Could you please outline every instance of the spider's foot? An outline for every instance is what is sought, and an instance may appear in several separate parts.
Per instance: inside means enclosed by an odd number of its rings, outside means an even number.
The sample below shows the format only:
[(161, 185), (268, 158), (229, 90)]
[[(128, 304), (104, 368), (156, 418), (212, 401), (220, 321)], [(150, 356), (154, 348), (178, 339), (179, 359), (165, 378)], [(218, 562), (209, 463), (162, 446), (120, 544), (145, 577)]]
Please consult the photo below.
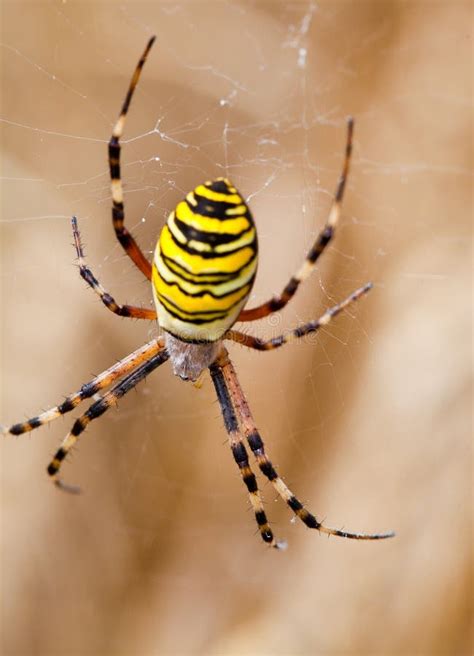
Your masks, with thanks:
[(70, 494), (78, 495), (82, 493), (81, 487), (65, 483), (59, 478), (55, 477), (53, 480), (54, 485), (59, 489)]
[(280, 550), (283, 551), (287, 549), (288, 545), (287, 541), (285, 540), (275, 540), (274, 544), (272, 545), (276, 550)]
[(396, 533), (393, 531), (382, 533), (372, 534), (347, 532), (343, 530), (331, 528), (327, 527), (320, 523), (319, 526), (315, 527), (319, 531), (328, 535), (328, 536), (332, 535), (344, 538), (360, 540), (381, 540), (395, 537)]

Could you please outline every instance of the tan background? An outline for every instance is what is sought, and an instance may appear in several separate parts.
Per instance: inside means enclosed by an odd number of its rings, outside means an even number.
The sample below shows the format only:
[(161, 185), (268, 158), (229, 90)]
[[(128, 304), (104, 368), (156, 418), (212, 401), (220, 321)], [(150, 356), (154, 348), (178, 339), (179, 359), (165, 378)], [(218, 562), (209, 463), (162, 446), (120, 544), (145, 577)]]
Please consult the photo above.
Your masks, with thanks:
[(397, 529), (395, 541), (369, 544), (320, 537), (294, 522), (267, 484), (262, 486), (276, 533), (289, 539), (288, 552), (269, 552), (258, 540), (243, 487), (227, 447), (224, 429), (209, 379), (200, 391), (173, 378), (166, 365), (90, 428), (64, 471), (68, 481), (80, 483), (86, 492), (78, 499), (59, 494), (47, 483), (44, 466), (72, 423), (72, 415), (28, 436), (2, 441), (2, 654), (12, 655), (345, 654), (470, 654), (471, 583), (471, 319), (472, 4), (457, 2), (377, 2), (262, 3), (4, 2), (2, 10), (2, 132), (3, 136), (2, 231), (2, 422), (15, 422), (50, 405), (156, 333), (153, 325), (114, 318), (82, 283), (73, 264), (69, 216), (77, 213), (91, 267), (118, 300), (149, 304), (151, 291), (115, 243), (110, 222), (106, 143), (135, 63), (150, 33), (158, 34), (127, 124), (124, 168), (128, 224), (148, 253), (167, 214), (184, 193), (203, 180), (226, 172), (249, 199), (260, 231), (261, 265), (253, 302), (277, 292), (295, 269), (325, 218), (341, 162), (346, 114), (358, 118), (353, 165), (339, 235), (304, 290), (281, 317), (251, 329), (267, 336), (311, 318), (370, 278), (376, 286), (368, 298), (314, 339), (267, 355), (231, 350), (273, 460), (298, 495), (328, 524), (364, 531)]

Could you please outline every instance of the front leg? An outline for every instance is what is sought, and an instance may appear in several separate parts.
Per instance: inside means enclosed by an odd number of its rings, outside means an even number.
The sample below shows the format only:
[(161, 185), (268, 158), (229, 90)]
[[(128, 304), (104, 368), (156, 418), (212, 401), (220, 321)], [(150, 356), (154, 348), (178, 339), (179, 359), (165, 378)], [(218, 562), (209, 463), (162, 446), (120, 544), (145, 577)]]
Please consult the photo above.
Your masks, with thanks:
[(237, 320), (242, 322), (251, 321), (263, 318), (285, 307), (296, 293), (300, 285), (313, 271), (317, 261), (333, 237), (339, 219), (343, 197), (349, 169), (352, 147), (354, 120), (350, 117), (347, 123), (347, 134), (344, 163), (327, 221), (307, 255), (305, 260), (298, 271), (292, 276), (281, 294), (255, 308), (242, 310)]

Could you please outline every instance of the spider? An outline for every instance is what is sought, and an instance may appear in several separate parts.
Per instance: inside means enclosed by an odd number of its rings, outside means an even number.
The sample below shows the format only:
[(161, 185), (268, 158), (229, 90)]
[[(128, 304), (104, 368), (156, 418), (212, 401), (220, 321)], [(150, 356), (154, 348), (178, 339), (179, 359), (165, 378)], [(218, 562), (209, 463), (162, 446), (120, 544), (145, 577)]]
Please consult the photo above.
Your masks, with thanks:
[(111, 180), (113, 226), (118, 240), (132, 261), (151, 282), (156, 310), (120, 304), (106, 291), (86, 264), (76, 217), (72, 218), (73, 237), (81, 276), (100, 298), (107, 309), (119, 316), (158, 321), (165, 335), (155, 338), (88, 382), (58, 405), (24, 422), (1, 428), (4, 434), (19, 435), (39, 427), (72, 410), (80, 403), (115, 383), (78, 418), (56, 452), (46, 470), (57, 488), (74, 493), (80, 488), (65, 484), (58, 475), (62, 463), (89, 423), (104, 413), (155, 369), (170, 359), (175, 376), (195, 383), (208, 368), (221, 409), (232, 452), (247, 490), (260, 535), (264, 542), (277, 549), (285, 548), (285, 542), (275, 537), (268, 521), (245, 443), (249, 446), (260, 470), (293, 512), (306, 526), (325, 534), (360, 540), (377, 540), (392, 537), (394, 532), (370, 534), (353, 533), (325, 526), (303, 506), (278, 474), (269, 459), (224, 342), (230, 340), (259, 351), (272, 350), (318, 330), (369, 291), (373, 285), (368, 283), (328, 310), (319, 318), (269, 340), (260, 339), (232, 329), (235, 321), (248, 322), (263, 318), (285, 307), (314, 268), (317, 261), (333, 237), (338, 220), (351, 157), (354, 120), (348, 119), (344, 163), (327, 221), (298, 271), (292, 276), (280, 295), (252, 309), (244, 309), (254, 282), (257, 266), (257, 233), (252, 216), (246, 202), (228, 179), (220, 178), (200, 184), (182, 200), (170, 214), (158, 240), (151, 265), (126, 227), (120, 166), (120, 143), (128, 110), (144, 64), (155, 39), (151, 37), (136, 67), (108, 146), (108, 157)]

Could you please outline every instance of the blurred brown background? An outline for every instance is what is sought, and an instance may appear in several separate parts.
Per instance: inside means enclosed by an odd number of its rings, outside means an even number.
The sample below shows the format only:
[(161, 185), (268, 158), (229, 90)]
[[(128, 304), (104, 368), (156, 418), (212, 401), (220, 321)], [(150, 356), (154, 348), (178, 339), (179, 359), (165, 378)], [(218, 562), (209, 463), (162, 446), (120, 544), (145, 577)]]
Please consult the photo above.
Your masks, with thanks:
[(149, 304), (152, 292), (113, 239), (105, 146), (137, 58), (151, 33), (158, 34), (130, 113), (124, 147), (127, 223), (146, 252), (150, 252), (167, 214), (186, 192), (205, 179), (227, 173), (249, 200), (260, 231), (261, 263), (252, 305), (281, 290), (324, 221), (341, 164), (347, 114), (357, 116), (353, 164), (338, 237), (299, 296), (275, 322), (252, 326), (253, 333), (270, 335), (312, 318), (369, 278), (376, 284), (370, 295), (316, 338), (266, 355), (230, 348), (272, 459), (296, 493), (328, 524), (366, 532), (396, 529), (398, 538), (382, 544), (323, 538), (294, 522), (268, 484), (261, 483), (275, 531), (290, 542), (286, 553), (269, 552), (257, 538), (245, 491), (232, 458), (210, 380), (199, 391), (172, 377), (169, 366), (163, 367), (88, 430), (63, 474), (85, 489), (81, 498), (61, 495), (49, 485), (43, 468), (74, 420), (72, 414), (29, 436), (2, 440), (1, 574), (2, 594), (2, 655), (156, 655), (471, 654), (471, 324), (472, 4), (459, 2), (374, 2), (2, 2), (2, 398), (1, 421), (11, 423), (48, 407), (156, 333), (156, 326), (113, 317), (79, 279), (71, 245), (70, 214), (77, 213), (91, 268), (118, 301)]

